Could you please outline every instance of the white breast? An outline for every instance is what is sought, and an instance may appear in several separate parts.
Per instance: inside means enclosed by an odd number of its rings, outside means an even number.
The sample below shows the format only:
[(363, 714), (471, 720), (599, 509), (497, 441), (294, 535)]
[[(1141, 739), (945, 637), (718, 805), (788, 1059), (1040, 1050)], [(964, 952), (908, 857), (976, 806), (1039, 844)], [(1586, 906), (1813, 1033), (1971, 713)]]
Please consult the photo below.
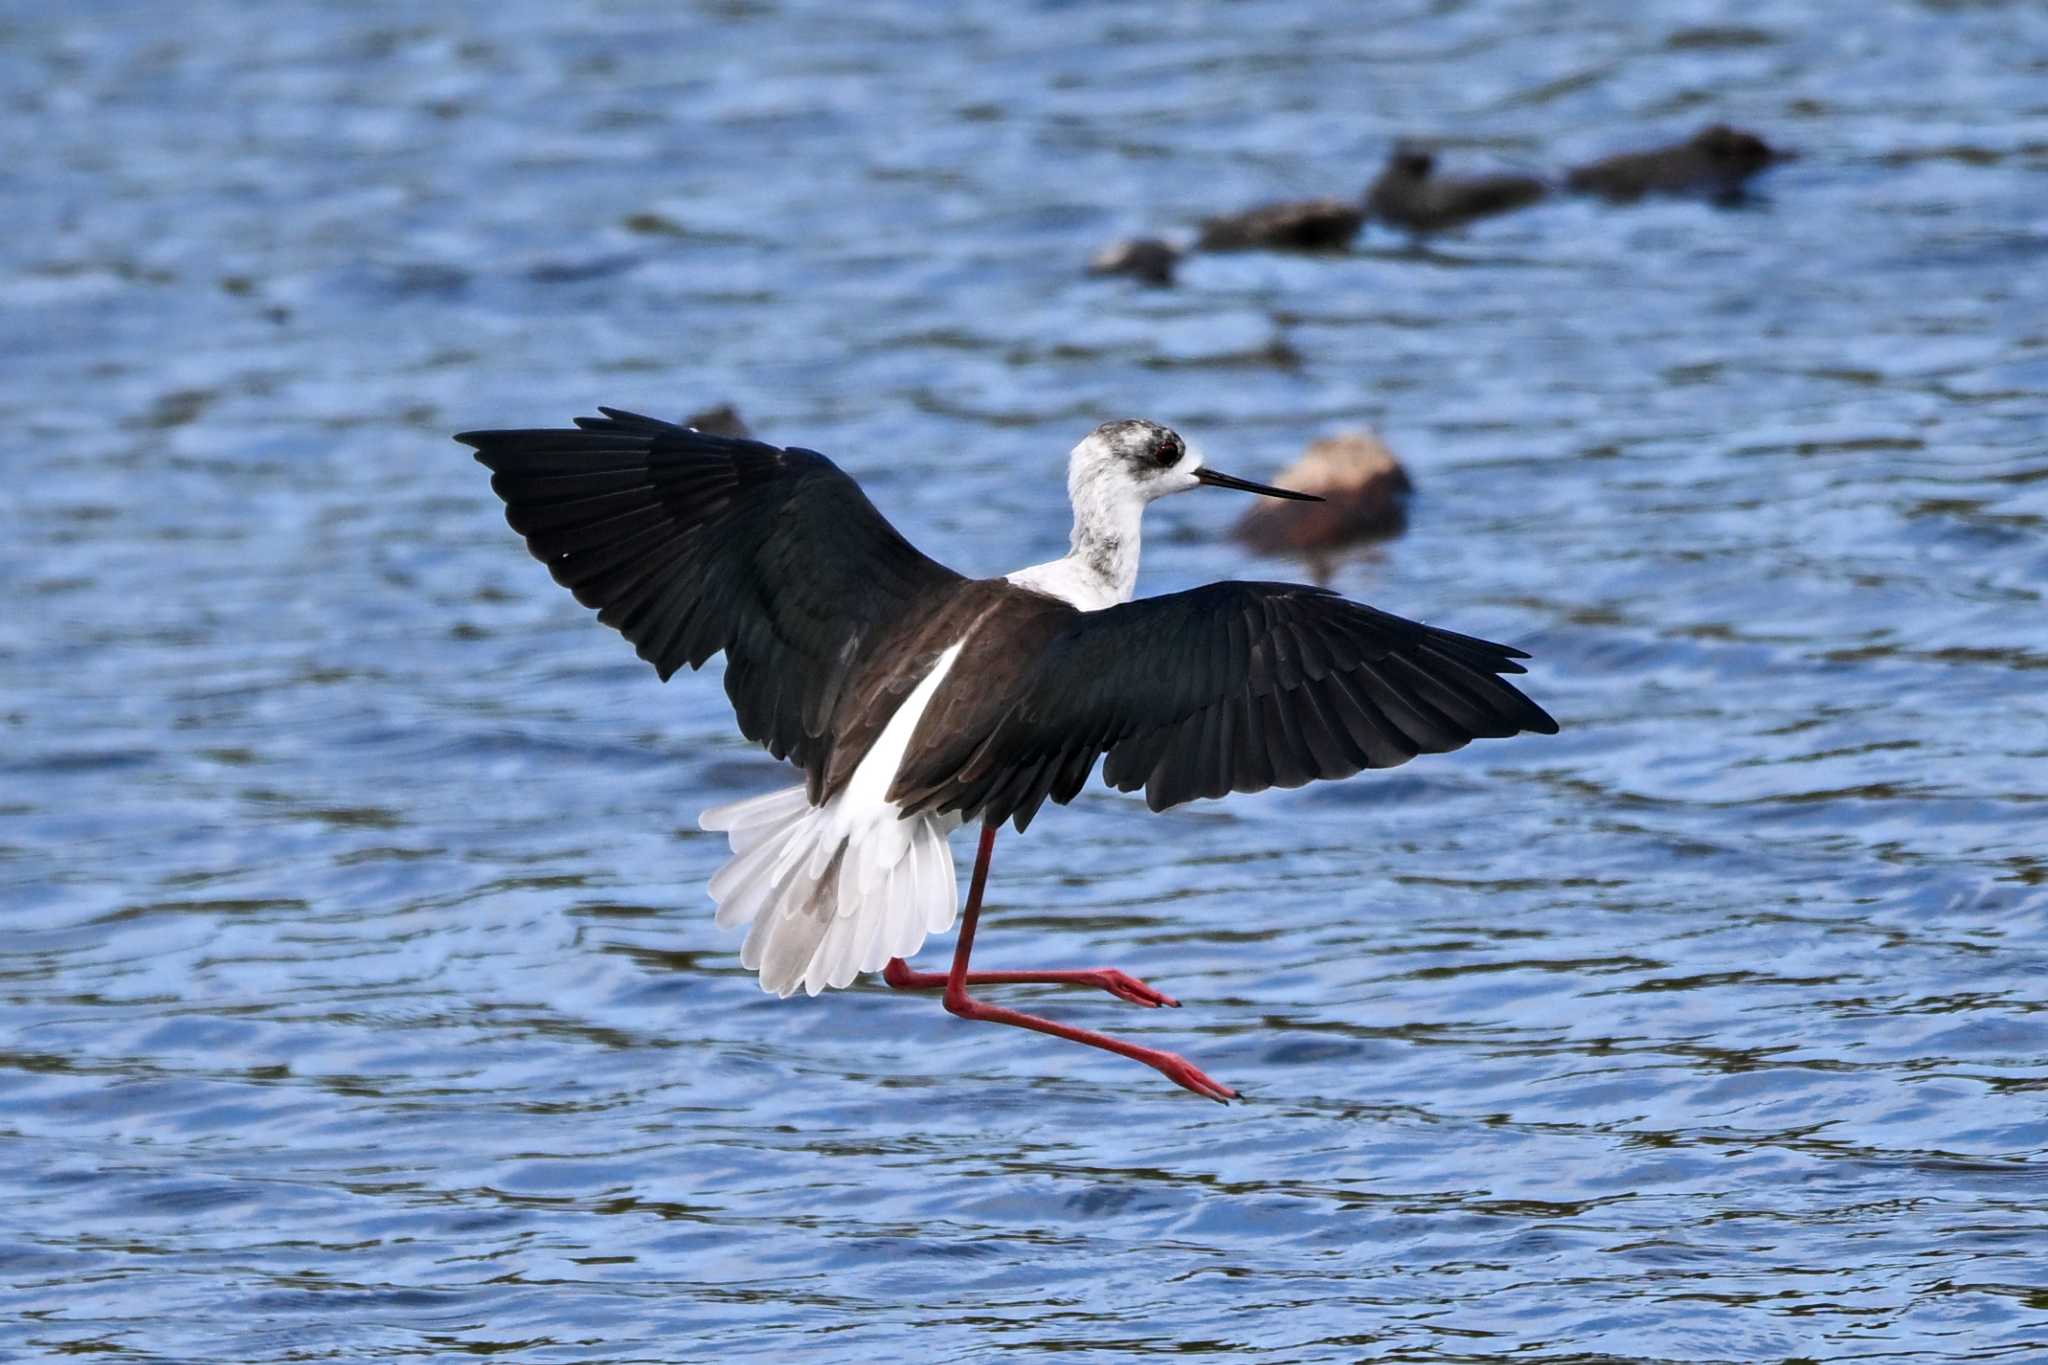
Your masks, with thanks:
[(1083, 611), (1097, 611), (1128, 601), (1127, 594), (1119, 594), (1117, 587), (1082, 561), (1071, 556), (1022, 569), (1005, 576), (1007, 582), (1058, 598)]

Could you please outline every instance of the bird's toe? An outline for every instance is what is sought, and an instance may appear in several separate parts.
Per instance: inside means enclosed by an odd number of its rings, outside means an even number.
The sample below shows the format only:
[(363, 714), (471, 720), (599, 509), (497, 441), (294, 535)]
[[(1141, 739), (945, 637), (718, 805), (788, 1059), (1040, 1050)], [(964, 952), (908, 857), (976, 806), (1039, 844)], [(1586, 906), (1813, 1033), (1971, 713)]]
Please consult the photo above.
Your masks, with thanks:
[(1184, 1058), (1174, 1054), (1166, 1054), (1166, 1059), (1159, 1067), (1162, 1073), (1179, 1085), (1199, 1095), (1224, 1103), (1240, 1097), (1237, 1091), (1216, 1081)]
[(1162, 1006), (1179, 1008), (1180, 1001), (1119, 969), (1104, 969), (1096, 974), (1098, 986), (1122, 1000), (1150, 1008), (1157, 1008)]

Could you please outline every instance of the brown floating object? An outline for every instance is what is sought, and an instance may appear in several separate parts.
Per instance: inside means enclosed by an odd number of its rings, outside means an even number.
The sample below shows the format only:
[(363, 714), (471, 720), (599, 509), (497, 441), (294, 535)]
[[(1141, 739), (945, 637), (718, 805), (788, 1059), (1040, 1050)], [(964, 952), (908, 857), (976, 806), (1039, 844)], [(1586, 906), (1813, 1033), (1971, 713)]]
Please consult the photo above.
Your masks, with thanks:
[(1545, 180), (1530, 175), (1503, 173), (1472, 176), (1452, 176), (1438, 173), (1435, 153), (1410, 144), (1397, 145), (1366, 195), (1364, 209), (1371, 220), (1419, 234), (1458, 227), (1481, 218), (1511, 211), (1543, 198), (1550, 190)]
[(1304, 553), (1333, 549), (1360, 541), (1398, 535), (1404, 530), (1413, 483), (1404, 467), (1377, 435), (1369, 431), (1345, 433), (1313, 442), (1300, 459), (1274, 478), (1281, 486), (1321, 495), (1323, 503), (1299, 502), (1255, 506), (1238, 521), (1233, 535), (1252, 548), (1269, 553)]
[(1757, 134), (1718, 123), (1703, 128), (1683, 142), (1642, 151), (1613, 155), (1572, 169), (1566, 178), (1569, 188), (1623, 202), (1654, 194), (1704, 197), (1724, 203), (1742, 198), (1748, 179), (1775, 163), (1794, 158), (1789, 150), (1773, 147)]
[(1088, 269), (1090, 275), (1128, 274), (1146, 284), (1161, 287), (1173, 285), (1175, 270), (1182, 252), (1167, 241), (1153, 236), (1118, 240), (1104, 248), (1091, 259)]
[(1329, 198), (1276, 202), (1233, 214), (1204, 219), (1197, 245), (1203, 250), (1222, 251), (1265, 249), (1308, 251), (1342, 250), (1350, 245), (1365, 221), (1365, 210), (1357, 200)]
[(681, 425), (710, 435), (750, 439), (753, 433), (735, 406), (729, 403), (722, 404), (694, 413), (684, 418)]

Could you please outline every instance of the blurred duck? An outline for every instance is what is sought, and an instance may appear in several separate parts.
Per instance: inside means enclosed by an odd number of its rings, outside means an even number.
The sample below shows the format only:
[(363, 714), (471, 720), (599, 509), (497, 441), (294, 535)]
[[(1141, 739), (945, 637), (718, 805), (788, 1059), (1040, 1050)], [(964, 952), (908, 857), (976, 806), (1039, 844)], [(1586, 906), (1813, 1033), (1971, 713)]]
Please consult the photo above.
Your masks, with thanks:
[(1282, 486), (1320, 495), (1325, 500), (1255, 507), (1238, 521), (1233, 533), (1237, 539), (1260, 552), (1311, 556), (1365, 540), (1397, 536), (1404, 530), (1413, 483), (1407, 471), (1375, 432), (1348, 432), (1313, 442), (1301, 458), (1276, 477)]
[(729, 403), (722, 404), (694, 413), (684, 418), (681, 425), (709, 435), (745, 439), (750, 439), (753, 433), (735, 406)]
[(1625, 202), (1653, 194), (1697, 196), (1727, 203), (1741, 199), (1749, 179), (1772, 164), (1793, 158), (1789, 150), (1774, 148), (1754, 133), (1717, 123), (1701, 129), (1684, 142), (1636, 152), (1613, 155), (1572, 169), (1566, 178), (1569, 188)]
[[(1201, 221), (1194, 249), (1216, 252), (1259, 250), (1326, 252), (1346, 250), (1368, 221), (1379, 221), (1417, 235), (1461, 226), (1476, 219), (1510, 211), (1543, 197), (1550, 187), (1543, 180), (1522, 174), (1447, 176), (1435, 174), (1435, 154), (1403, 143), (1396, 147), (1378, 178), (1359, 199), (1329, 197), (1275, 202)], [(1103, 249), (1089, 262), (1090, 275), (1128, 274), (1150, 285), (1169, 286), (1185, 250), (1153, 236), (1120, 240)]]
[(1305, 251), (1336, 251), (1348, 247), (1365, 222), (1365, 208), (1357, 200), (1319, 198), (1307, 200), (1275, 202), (1234, 214), (1209, 218), (1202, 221), (1197, 246), (1211, 252), (1262, 249)]
[(1140, 237), (1116, 241), (1096, 254), (1090, 261), (1088, 273), (1092, 275), (1130, 275), (1145, 284), (1157, 287), (1168, 287), (1174, 283), (1176, 268), (1183, 253), (1181, 249), (1162, 239), (1154, 237)]
[(1544, 197), (1550, 186), (1535, 176), (1507, 173), (1472, 176), (1438, 175), (1435, 153), (1406, 143), (1395, 147), (1382, 171), (1367, 192), (1364, 207), (1369, 218), (1418, 235), (1458, 227), (1481, 218), (1512, 211)]

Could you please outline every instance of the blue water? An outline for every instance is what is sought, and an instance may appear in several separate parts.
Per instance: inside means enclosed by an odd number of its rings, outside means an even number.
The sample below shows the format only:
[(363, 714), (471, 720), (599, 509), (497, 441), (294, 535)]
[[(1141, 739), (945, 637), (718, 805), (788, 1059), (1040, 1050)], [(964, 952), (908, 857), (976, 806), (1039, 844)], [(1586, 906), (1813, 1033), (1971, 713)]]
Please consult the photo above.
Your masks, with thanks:
[[(2048, 1359), (2048, 1011), (2048, 11), (2031, 4), (1456, 4), (1189, 7), (137, 5), (11, 6), (1, 21), (0, 451), (0, 1358), (152, 1361), (519, 1360), (2015, 1361)], [(1000, 844), (979, 964), (1123, 966), (1186, 1002), (1150, 1013), (1092, 994), (1015, 988), (1001, 998), (1184, 1052), (1249, 1100), (1221, 1108), (1130, 1064), (867, 986), (810, 1001), (763, 997), (701, 890), (723, 852), (696, 812), (787, 778), (736, 735), (715, 672), (662, 685), (527, 558), (453, 429), (560, 422), (601, 402), (672, 415), (728, 398), (771, 437), (832, 453), (916, 542), (964, 571), (1000, 573), (1064, 545), (1063, 453), (1098, 420), (1140, 414), (1181, 428), (1221, 467), (1264, 478), (1320, 434), (1377, 424), (1419, 483), (1411, 533), (1338, 569), (1344, 592), (1531, 650), (1530, 688), (1566, 728), (1354, 780), (1153, 814), (1101, 787)], [(1556, 201), (1414, 249), (1371, 232), (1344, 258), (1198, 257), (1170, 293), (1081, 276), (1100, 243), (1276, 196), (1354, 192), (1398, 135), (1439, 137), (1454, 165), (1543, 169), (1686, 132), (1719, 117), (1800, 149), (1747, 208)], [(1156, 507), (1140, 591), (1302, 571), (1234, 548), (1223, 493)]]

